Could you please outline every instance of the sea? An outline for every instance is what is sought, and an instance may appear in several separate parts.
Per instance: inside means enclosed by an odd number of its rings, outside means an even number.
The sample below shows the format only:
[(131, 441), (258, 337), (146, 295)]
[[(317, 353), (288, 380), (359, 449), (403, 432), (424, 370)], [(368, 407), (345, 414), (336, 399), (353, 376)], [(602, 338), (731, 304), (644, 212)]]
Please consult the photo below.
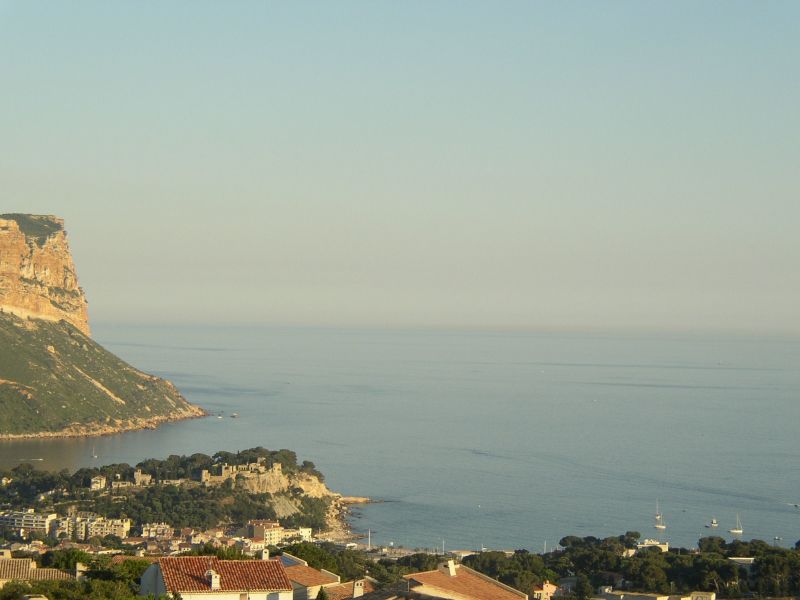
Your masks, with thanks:
[[(566, 535), (606, 537), (633, 531), (691, 549), (702, 536), (718, 535), (730, 540), (738, 514), (747, 538), (793, 547), (800, 535), (800, 339), (777, 337), (489, 332), (269, 327), (159, 326), (94, 324), (95, 339), (137, 367), (172, 380), (189, 400), (209, 410), (210, 417), (164, 425), (160, 428), (93, 439), (31, 440), (0, 443), (0, 467), (30, 462), (40, 468), (57, 469), (124, 462), (132, 465), (146, 458), (255, 447), (288, 448), (318, 466), (332, 490), (379, 501), (352, 510), (351, 526), (374, 544), (426, 549), (551, 549)], [(657, 502), (667, 529), (653, 529)], [(713, 517), (720, 523), (716, 530), (706, 527)]]

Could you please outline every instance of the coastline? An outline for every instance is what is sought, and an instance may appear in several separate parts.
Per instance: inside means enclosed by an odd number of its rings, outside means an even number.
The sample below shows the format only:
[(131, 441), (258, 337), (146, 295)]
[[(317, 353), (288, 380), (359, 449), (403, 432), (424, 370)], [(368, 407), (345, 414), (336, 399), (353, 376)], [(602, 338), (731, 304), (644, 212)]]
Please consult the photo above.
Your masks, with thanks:
[(117, 421), (114, 425), (97, 423), (74, 423), (60, 430), (52, 431), (21, 433), (0, 433), (0, 441), (8, 441), (28, 439), (58, 439), (107, 436), (147, 429), (155, 429), (159, 426), (166, 423), (206, 417), (209, 413), (204, 409), (196, 405), (189, 404), (187, 408), (168, 415), (161, 415), (144, 418), (135, 418)]
[(346, 496), (335, 494), (328, 517), (328, 524), (329, 528), (324, 532), (320, 532), (320, 538), (335, 543), (345, 543), (365, 538), (363, 534), (356, 533), (353, 528), (349, 518), (352, 514), (348, 507), (352, 505), (361, 505), (379, 502), (368, 497), (354, 496)]

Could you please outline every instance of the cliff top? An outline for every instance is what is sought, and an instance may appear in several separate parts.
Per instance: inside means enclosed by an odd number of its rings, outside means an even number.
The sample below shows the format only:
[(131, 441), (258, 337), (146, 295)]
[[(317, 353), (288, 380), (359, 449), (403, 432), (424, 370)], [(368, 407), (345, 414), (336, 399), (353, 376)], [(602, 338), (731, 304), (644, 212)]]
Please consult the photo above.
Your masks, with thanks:
[(39, 215), (16, 213), (7, 213), (5, 214), (0, 214), (0, 220), (8, 220), (15, 221), (18, 225), (20, 230), (27, 238), (35, 241), (39, 246), (43, 245), (47, 238), (56, 233), (64, 230), (64, 220), (53, 215)]

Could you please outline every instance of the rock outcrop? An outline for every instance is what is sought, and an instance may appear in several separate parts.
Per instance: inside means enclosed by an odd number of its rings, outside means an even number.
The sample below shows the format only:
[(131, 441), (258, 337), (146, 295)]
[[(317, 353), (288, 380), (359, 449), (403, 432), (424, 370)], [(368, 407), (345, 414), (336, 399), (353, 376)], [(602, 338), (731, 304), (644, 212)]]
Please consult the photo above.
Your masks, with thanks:
[(76, 271), (68, 245), (63, 219), (48, 215), (0, 214), (0, 309), (21, 316), (56, 321), (65, 320), (89, 336), (88, 305), (83, 290), (79, 287)]
[(54, 216), (0, 214), (0, 438), (103, 435), (128, 430), (154, 427), (164, 422), (206, 415), (202, 409), (188, 402), (170, 382), (137, 370), (100, 346), (90, 338), (86, 298), (78, 284), (75, 267), (68, 246), (62, 220)]

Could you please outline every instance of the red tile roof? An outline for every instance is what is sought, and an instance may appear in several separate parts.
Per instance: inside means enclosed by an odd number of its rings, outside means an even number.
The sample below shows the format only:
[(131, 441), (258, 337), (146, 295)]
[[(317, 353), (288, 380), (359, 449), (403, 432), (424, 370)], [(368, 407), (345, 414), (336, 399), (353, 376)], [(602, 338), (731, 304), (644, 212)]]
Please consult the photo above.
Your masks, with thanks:
[(170, 592), (211, 592), (210, 584), (205, 574), (209, 570), (215, 571), (220, 577), (220, 591), (235, 592), (258, 591), (291, 591), (292, 587), (281, 562), (277, 560), (220, 560), (215, 557), (163, 557), (159, 562), (166, 589)]
[(28, 580), (72, 580), (76, 578), (73, 575), (65, 571), (53, 568), (37, 568), (29, 570)]
[(286, 567), (285, 568), (286, 573), (291, 582), (297, 583), (305, 587), (310, 587), (338, 583), (339, 579), (334, 576), (305, 565), (295, 565)]
[(10, 559), (0, 559), (0, 580), (9, 580), (13, 579), (17, 580), (26, 579), (31, 565), (31, 560), (26, 558), (25, 559), (19, 558), (16, 559), (12, 558)]
[(0, 559), (0, 580), (16, 580), (20, 581), (35, 580), (63, 580), (74, 579), (74, 576), (67, 572), (58, 569), (46, 568), (36, 568), (36, 565), (29, 559)]
[(512, 589), (486, 576), (480, 574), (462, 565), (456, 565), (456, 576), (451, 576), (439, 570), (409, 574), (403, 577), (411, 582), (411, 590), (417, 591), (415, 583), (424, 587), (424, 592), (434, 592), (438, 590), (460, 594), (466, 600), (520, 600), (528, 596)]
[[(355, 581), (352, 581), (332, 586), (324, 587), (329, 599), (330, 600), (347, 600), (353, 598)], [(364, 580), (364, 586), (363, 593), (368, 593), (377, 590), (369, 580)]]

